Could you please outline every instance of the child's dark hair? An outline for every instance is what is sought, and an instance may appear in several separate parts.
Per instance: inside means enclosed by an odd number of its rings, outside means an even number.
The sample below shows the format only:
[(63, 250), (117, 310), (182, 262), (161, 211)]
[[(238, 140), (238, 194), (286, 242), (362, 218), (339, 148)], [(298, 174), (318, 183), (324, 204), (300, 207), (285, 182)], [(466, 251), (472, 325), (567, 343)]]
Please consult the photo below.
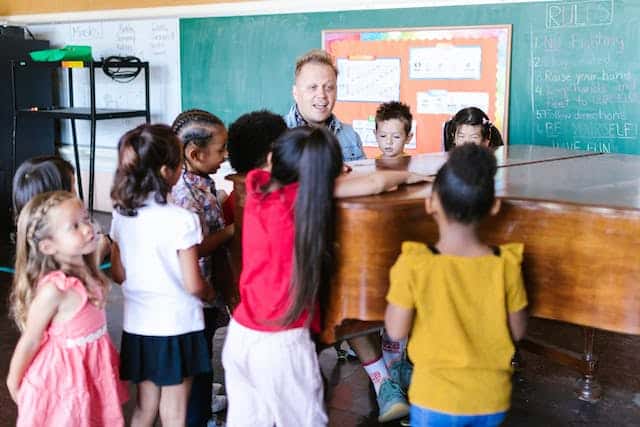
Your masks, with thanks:
[(493, 205), (495, 198), (494, 178), (497, 170), (497, 163), (493, 152), (488, 148), (473, 144), (464, 144), (452, 150), (446, 163), (441, 167), (436, 176), (433, 186), (433, 191), (437, 192), (442, 207), (447, 218), (466, 224), (476, 223), (489, 213)]
[(230, 125), (228, 133), (228, 151), (230, 163), (237, 173), (246, 173), (253, 169), (261, 166), (266, 163), (267, 156), (275, 140), (286, 131), (287, 126), (284, 120), (281, 116), (266, 110), (261, 110), (242, 115), (235, 122)]
[(455, 147), (455, 137), (457, 129), (463, 125), (482, 126), (482, 135), (483, 139), (489, 140), (489, 148), (495, 148), (504, 145), (502, 137), (499, 131), (490, 120), (486, 113), (476, 107), (468, 107), (458, 111), (454, 117), (445, 123), (445, 151), (448, 151)]
[(138, 208), (144, 206), (144, 202), (150, 193), (155, 193), (155, 201), (161, 204), (165, 204), (167, 194), (172, 190), (161, 174), (161, 167), (165, 166), (171, 169), (176, 169), (181, 165), (182, 157), (182, 146), (179, 139), (169, 126), (161, 124), (143, 124), (124, 134), (118, 144), (118, 165), (115, 175), (111, 193), (114, 208), (124, 216), (136, 216)]
[(12, 186), (12, 201), (14, 217), (17, 219), (19, 214), (22, 209), (35, 195), (46, 192), (62, 190), (65, 191), (73, 191), (72, 187), (72, 183), (74, 172), (74, 168), (69, 162), (58, 156), (40, 156), (26, 160), (19, 166), (14, 175)]
[(172, 124), (172, 128), (175, 133), (182, 141), (185, 148), (191, 143), (195, 144), (199, 148), (205, 148), (209, 143), (213, 134), (209, 127), (219, 126), (224, 128), (224, 123), (215, 115), (206, 111), (197, 109), (191, 109), (183, 112), (178, 115)]
[(296, 320), (305, 309), (313, 313), (313, 306), (318, 299), (323, 299), (331, 276), (333, 263), (334, 219), (334, 182), (341, 172), (343, 163), (340, 146), (334, 135), (324, 128), (301, 127), (286, 131), (273, 145), (272, 156), (271, 182), (265, 188), (274, 183), (283, 185), (299, 182), (295, 205), (295, 238), (294, 265), (291, 284), (292, 296), (292, 303), (282, 321), (286, 325)]
[(394, 119), (400, 120), (403, 123), (405, 132), (408, 135), (411, 131), (413, 117), (408, 106), (403, 103), (395, 101), (384, 103), (379, 106), (376, 112), (375, 120), (377, 129), (378, 123), (389, 120)]

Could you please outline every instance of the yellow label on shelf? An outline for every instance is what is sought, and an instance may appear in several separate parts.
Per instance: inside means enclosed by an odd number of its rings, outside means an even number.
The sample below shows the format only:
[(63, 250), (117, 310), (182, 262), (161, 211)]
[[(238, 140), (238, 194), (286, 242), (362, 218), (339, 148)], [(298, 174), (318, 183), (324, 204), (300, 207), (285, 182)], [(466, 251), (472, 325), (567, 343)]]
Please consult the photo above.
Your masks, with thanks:
[(61, 65), (63, 68), (80, 68), (84, 67), (84, 62), (82, 61), (63, 61), (62, 60)]

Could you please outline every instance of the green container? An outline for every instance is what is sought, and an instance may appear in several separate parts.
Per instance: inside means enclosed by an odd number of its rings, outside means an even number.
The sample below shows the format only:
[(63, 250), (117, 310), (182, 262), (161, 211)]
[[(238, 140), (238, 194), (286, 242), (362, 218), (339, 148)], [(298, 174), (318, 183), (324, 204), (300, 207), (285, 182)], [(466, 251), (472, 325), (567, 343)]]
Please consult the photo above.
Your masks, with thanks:
[(49, 49), (30, 52), (30, 55), (33, 61), (42, 62), (65, 61), (73, 61), (73, 60), (89, 62), (93, 60), (92, 55), (92, 50), (90, 46), (85, 46), (69, 45), (59, 49)]

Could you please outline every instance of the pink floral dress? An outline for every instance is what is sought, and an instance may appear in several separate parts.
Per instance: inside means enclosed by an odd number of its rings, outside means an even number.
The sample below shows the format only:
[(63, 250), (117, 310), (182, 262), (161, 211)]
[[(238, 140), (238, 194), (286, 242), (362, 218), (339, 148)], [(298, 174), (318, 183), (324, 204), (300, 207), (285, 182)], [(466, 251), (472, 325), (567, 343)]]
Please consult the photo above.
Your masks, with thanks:
[(118, 379), (119, 358), (107, 332), (105, 310), (90, 303), (84, 286), (78, 278), (66, 276), (61, 270), (47, 274), (39, 283), (53, 282), (59, 290), (76, 292), (81, 295), (83, 302), (77, 312), (67, 321), (50, 324), (43, 338), (41, 346), (27, 370), (18, 391), (18, 413), (17, 427), (51, 426), (124, 426), (121, 404), (128, 399), (126, 385)]

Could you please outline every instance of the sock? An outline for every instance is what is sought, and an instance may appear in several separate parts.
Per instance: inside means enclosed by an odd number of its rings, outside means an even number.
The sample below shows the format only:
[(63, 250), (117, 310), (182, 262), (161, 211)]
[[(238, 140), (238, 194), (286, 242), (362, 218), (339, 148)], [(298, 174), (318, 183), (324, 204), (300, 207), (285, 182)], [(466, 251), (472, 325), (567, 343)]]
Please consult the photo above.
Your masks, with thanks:
[(407, 343), (407, 339), (405, 338), (399, 341), (392, 341), (385, 331), (382, 336), (382, 352), (384, 361), (387, 368), (391, 368), (392, 364), (402, 359)]
[(367, 373), (373, 384), (377, 396), (379, 393), (380, 387), (384, 380), (389, 379), (389, 373), (385, 364), (383, 357), (378, 358), (380, 359), (375, 360), (365, 363), (363, 363), (363, 367)]

